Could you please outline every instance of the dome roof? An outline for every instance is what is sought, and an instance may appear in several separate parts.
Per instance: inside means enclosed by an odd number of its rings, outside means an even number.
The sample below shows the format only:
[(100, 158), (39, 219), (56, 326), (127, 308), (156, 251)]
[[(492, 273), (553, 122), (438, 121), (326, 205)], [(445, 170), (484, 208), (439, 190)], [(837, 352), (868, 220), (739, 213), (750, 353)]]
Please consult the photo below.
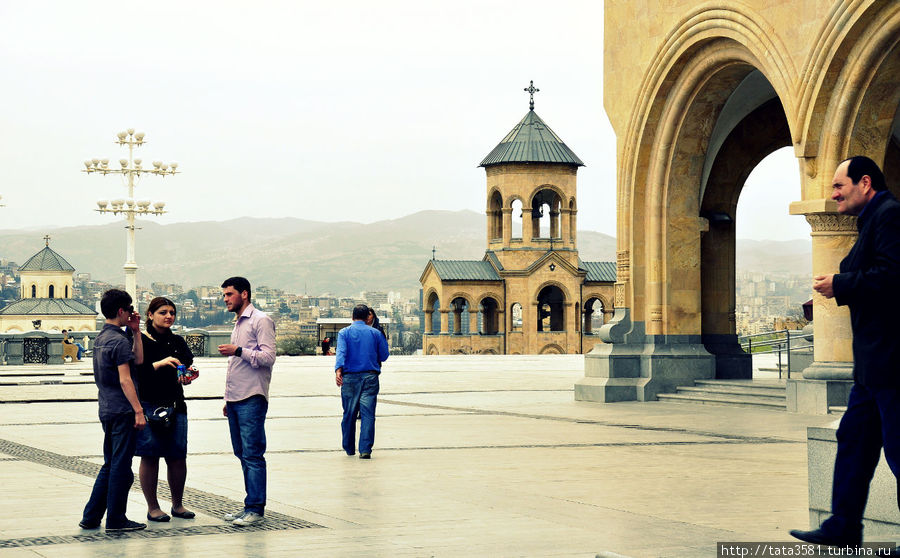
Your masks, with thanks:
[(74, 272), (75, 268), (68, 263), (65, 259), (56, 252), (47, 246), (27, 260), (17, 271), (21, 272), (50, 271), (57, 271)]
[(532, 108), (525, 116), (481, 162), (479, 166), (485, 167), (498, 164), (518, 162), (523, 163), (554, 163), (584, 166), (583, 162), (572, 151), (543, 121)]

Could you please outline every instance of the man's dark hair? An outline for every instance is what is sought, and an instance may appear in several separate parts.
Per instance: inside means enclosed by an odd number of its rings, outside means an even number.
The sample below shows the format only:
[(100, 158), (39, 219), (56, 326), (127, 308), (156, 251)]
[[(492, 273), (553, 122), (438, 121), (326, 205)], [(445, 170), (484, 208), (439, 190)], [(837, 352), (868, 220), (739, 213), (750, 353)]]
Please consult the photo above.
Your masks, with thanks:
[(238, 293), (246, 291), (248, 295), (248, 302), (250, 301), (251, 289), (250, 282), (246, 278), (238, 276), (227, 278), (222, 284), (221, 288), (225, 288), (230, 286), (234, 288)]
[(352, 320), (364, 320), (368, 317), (369, 309), (366, 305), (361, 304), (354, 307), (352, 314)]
[(871, 159), (865, 156), (855, 156), (844, 160), (849, 162), (847, 170), (847, 175), (855, 186), (865, 174), (871, 178), (872, 188), (876, 191), (881, 191), (886, 189), (886, 183), (884, 175), (879, 166)]
[(101, 311), (106, 319), (116, 319), (119, 309), (123, 309), (127, 310), (132, 304), (132, 298), (128, 293), (119, 289), (109, 289), (103, 293), (100, 303)]

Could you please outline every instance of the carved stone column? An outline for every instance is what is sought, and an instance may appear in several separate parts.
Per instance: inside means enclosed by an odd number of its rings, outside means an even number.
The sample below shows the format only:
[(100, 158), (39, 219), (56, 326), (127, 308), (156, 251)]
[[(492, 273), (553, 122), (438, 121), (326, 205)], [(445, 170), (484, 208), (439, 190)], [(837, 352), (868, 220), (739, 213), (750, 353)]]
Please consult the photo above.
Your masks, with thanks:
[[(814, 364), (804, 372), (804, 379), (852, 379), (852, 334), (850, 322), (849, 310), (846, 306), (838, 307), (835, 301), (813, 293)], [(812, 228), (813, 276), (838, 273), (840, 262), (848, 253), (857, 238), (856, 217), (827, 213), (806, 214), (806, 218)]]
[[(787, 407), (789, 411), (811, 414), (827, 414), (830, 407), (846, 405), (852, 383), (852, 333), (849, 310), (846, 306), (838, 307), (834, 299), (827, 299), (813, 291), (813, 363), (803, 371), (803, 379), (790, 379), (787, 384)], [(812, 250), (812, 277), (837, 273), (841, 261), (848, 253), (857, 238), (856, 217), (837, 214), (835, 201), (827, 200), (810, 200), (791, 204), (791, 215), (803, 214), (811, 226)]]

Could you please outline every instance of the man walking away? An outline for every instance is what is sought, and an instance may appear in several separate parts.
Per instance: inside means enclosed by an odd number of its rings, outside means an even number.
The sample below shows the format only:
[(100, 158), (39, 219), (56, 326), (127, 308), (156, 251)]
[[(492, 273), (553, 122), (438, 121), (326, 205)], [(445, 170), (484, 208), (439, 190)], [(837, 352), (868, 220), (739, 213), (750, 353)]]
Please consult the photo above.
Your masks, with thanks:
[[(79, 524), (83, 529), (99, 528), (102, 517), (106, 512), (106, 528), (107, 532), (140, 530), (146, 528), (146, 524), (129, 520), (126, 516), (127, 498), (134, 479), (132, 464), (138, 432), (146, 426), (146, 419), (135, 386), (134, 376), (135, 367), (143, 362), (143, 351), (140, 329), (140, 315), (133, 309), (131, 296), (126, 292), (111, 288), (101, 296), (101, 310), (107, 321), (95, 341), (93, 357), (94, 378), (98, 389), (99, 419), (104, 432), (103, 452), (104, 462), (96, 478), (89, 500), (84, 509), (82, 519)], [(127, 332), (121, 329), (127, 325)]]
[(243, 511), (225, 514), (224, 519), (236, 526), (251, 525), (262, 521), (266, 502), (266, 462), (264, 456), (266, 446), (265, 423), (272, 370), (276, 355), (275, 328), (273, 320), (250, 304), (251, 290), (249, 281), (242, 277), (231, 277), (222, 283), (224, 301), (228, 310), (236, 314), (236, 321), (231, 337), (231, 343), (217, 346), (220, 354), (230, 357), (227, 368), (223, 413), (228, 419), (233, 451), (241, 463), (246, 495)]
[(356, 416), (360, 416), (359, 456), (362, 460), (371, 458), (374, 435), (375, 412), (379, 387), (379, 376), (381, 369), (381, 363), (387, 360), (389, 355), (387, 341), (382, 333), (366, 324), (366, 320), (369, 315), (369, 308), (364, 305), (358, 305), (353, 309), (351, 325), (340, 330), (337, 340), (337, 352), (335, 368), (336, 376), (336, 385), (340, 387), (343, 407), (342, 432), (342, 445), (347, 455), (354, 456), (356, 445)]
[(862, 521), (871, 481), (883, 448), (888, 465), (896, 477), (900, 478), (900, 345), (897, 341), (897, 317), (900, 312), (900, 298), (895, 291), (900, 283), (900, 203), (886, 188), (885, 178), (877, 164), (867, 157), (857, 156), (844, 161), (838, 166), (833, 181), (831, 198), (838, 203), (838, 213), (857, 216), (858, 239), (840, 264), (839, 273), (814, 277), (814, 290), (827, 298), (834, 298), (838, 305), (849, 305), (853, 338), (854, 380), (846, 410), (836, 434), (838, 444), (833, 478), (832, 515), (817, 529), (810, 531), (792, 530), (791, 535), (809, 543), (857, 547), (862, 541)]

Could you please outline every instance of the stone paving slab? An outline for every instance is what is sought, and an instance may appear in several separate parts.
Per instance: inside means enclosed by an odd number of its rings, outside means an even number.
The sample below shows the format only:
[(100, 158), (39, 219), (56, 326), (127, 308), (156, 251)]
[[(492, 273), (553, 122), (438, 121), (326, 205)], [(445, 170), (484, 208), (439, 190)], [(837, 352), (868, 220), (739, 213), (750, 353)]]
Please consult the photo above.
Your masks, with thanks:
[[(231, 453), (221, 402), (225, 360), (198, 359), (202, 377), (187, 390), (190, 410), (187, 505), (198, 511), (198, 519), (151, 525), (148, 531), (112, 537), (100, 531), (81, 531), (76, 525), (93, 480), (90, 471), (99, 465), (102, 433), (96, 419), (96, 389), (89, 386), (34, 385), (0, 386), (0, 556), (46, 557), (182, 555), (205, 556), (594, 556), (605, 551), (633, 557), (715, 556), (715, 542), (732, 540), (789, 541), (787, 529), (807, 526), (806, 427), (831, 424), (835, 417), (797, 415), (776, 411), (652, 403), (597, 404), (573, 401), (573, 384), (583, 375), (583, 356), (393, 357), (386, 364), (379, 401), (375, 452), (371, 462), (345, 456), (340, 447), (340, 400), (333, 379), (333, 357), (278, 358), (267, 425), (269, 486), (266, 529), (237, 530), (218, 519), (228, 506), (239, 506), (243, 495), (239, 463)], [(89, 373), (89, 362), (29, 369), (29, 376), (50, 378), (57, 371)], [(142, 519), (147, 509), (136, 485), (129, 499), (129, 517)]]

